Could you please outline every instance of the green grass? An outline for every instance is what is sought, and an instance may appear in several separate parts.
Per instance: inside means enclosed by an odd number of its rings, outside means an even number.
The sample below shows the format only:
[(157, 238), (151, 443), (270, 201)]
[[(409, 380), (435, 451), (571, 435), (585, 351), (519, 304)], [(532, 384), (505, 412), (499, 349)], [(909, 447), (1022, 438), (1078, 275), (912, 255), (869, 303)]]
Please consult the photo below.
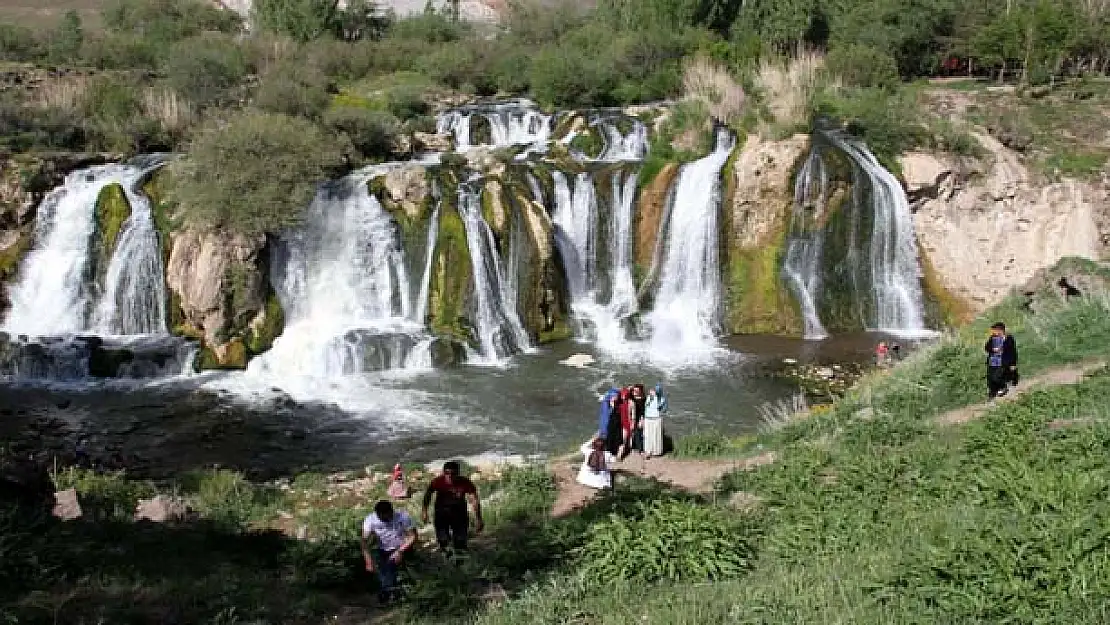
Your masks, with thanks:
[[(832, 407), (753, 438), (727, 439), (708, 432), (678, 440), (678, 457), (717, 457), (761, 447), (776, 452), (775, 464), (727, 475), (709, 498), (674, 492), (662, 484), (632, 476), (578, 512), (554, 520), (548, 514), (555, 497), (554, 478), (541, 467), (513, 469), (480, 480), (488, 524), (467, 565), (457, 570), (428, 553), (413, 557), (411, 599), (389, 617), (395, 623), (557, 624), (866, 623), (1099, 623), (1110, 617), (1110, 403), (1110, 370), (1103, 368), (1077, 385), (1034, 389), (964, 425), (937, 426), (936, 415), (983, 400), (983, 344), (988, 323), (1004, 318), (1018, 339), (1026, 379), (1056, 366), (1110, 357), (1110, 298), (1093, 292), (1090, 297), (1052, 306), (1040, 301), (1034, 314), (1014, 298), (931, 347), (916, 352), (891, 371), (871, 374)], [(251, 484), (235, 473), (217, 470), (188, 474), (172, 485), (129, 481), (125, 475), (61, 471), (57, 484), (76, 488), (90, 506), (107, 512), (65, 524), (0, 505), (0, 617), (11, 623), (163, 622), (172, 616), (182, 622), (318, 622), (342, 612), (358, 623), (376, 619), (372, 579), (359, 569), (357, 524), (387, 484), (380, 479), (361, 490), (337, 490), (323, 475), (302, 475), (283, 486)], [(199, 521), (168, 527), (129, 521), (135, 500), (157, 490), (187, 496), (202, 516)], [(1068, 259), (1069, 269), (1107, 276), (1107, 268)], [(409, 476), (417, 495), (430, 476), (412, 469)], [(509, 600), (491, 605), (482, 595), (498, 587)], [(303, 527), (308, 541), (290, 538), (294, 526)], [(405, 505), (417, 513), (417, 499)]]

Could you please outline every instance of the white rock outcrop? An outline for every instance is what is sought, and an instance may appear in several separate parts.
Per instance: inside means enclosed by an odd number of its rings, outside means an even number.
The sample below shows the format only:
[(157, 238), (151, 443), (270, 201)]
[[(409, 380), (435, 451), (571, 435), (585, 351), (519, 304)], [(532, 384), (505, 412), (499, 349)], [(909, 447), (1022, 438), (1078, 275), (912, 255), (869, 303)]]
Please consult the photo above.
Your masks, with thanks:
[(970, 162), (924, 153), (906, 154), (901, 160), (904, 180), (915, 210), (914, 221), (920, 248), (945, 286), (977, 313), (1000, 301), (1014, 288), (1026, 283), (1037, 270), (1070, 255), (1098, 260), (1106, 256), (1110, 235), (1106, 228), (1110, 209), (1110, 192), (1105, 185), (1069, 180), (1039, 184), (1017, 154), (986, 134), (974, 135), (990, 156), (984, 171), (969, 175)]

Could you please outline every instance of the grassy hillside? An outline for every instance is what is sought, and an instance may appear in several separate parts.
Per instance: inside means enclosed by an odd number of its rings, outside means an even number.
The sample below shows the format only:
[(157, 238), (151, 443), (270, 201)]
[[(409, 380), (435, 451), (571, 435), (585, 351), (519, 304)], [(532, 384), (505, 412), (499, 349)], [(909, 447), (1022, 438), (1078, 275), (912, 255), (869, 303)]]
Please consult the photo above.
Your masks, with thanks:
[[(381, 476), (332, 479), (307, 474), (283, 485), (254, 485), (229, 472), (200, 472), (163, 485), (133, 481), (122, 475), (64, 471), (56, 475), (57, 486), (78, 488), (87, 518), (63, 524), (6, 504), (0, 508), (0, 614), (8, 623), (94, 622), (343, 623), (589, 623), (593, 624), (828, 623), (1095, 623), (1110, 620), (1110, 430), (1110, 295), (1090, 288), (1085, 297), (1063, 302), (1053, 292), (1039, 295), (1034, 313), (1014, 297), (958, 334), (916, 354), (892, 371), (872, 374), (831, 409), (801, 417), (785, 427), (730, 447), (776, 453), (770, 466), (727, 474), (714, 495), (696, 497), (638, 477), (622, 480), (617, 492), (563, 518), (549, 518), (557, 484), (542, 466), (481, 477), (488, 526), (468, 564), (458, 570), (426, 551), (411, 565), (411, 599), (399, 608), (384, 612), (372, 604), (375, 582), (359, 566), (356, 534), (359, 521), (386, 486)], [(1025, 385), (1018, 396), (948, 420), (954, 409), (983, 402), (983, 342), (988, 322), (1005, 318), (1019, 339)], [(131, 521), (136, 499), (158, 491), (186, 496), (199, 517), (171, 527)], [(1106, 268), (1068, 259), (1069, 277), (1084, 271), (1106, 277)], [(1075, 384), (1060, 385), (1062, 370), (1074, 373)], [(418, 489), (428, 478), (412, 474)]]
[(87, 24), (94, 25), (98, 23), (101, 10), (106, 3), (102, 0), (52, 0), (48, 2), (37, 2), (33, 0), (0, 0), (0, 22), (9, 22), (31, 27), (53, 26), (67, 11), (75, 10)]

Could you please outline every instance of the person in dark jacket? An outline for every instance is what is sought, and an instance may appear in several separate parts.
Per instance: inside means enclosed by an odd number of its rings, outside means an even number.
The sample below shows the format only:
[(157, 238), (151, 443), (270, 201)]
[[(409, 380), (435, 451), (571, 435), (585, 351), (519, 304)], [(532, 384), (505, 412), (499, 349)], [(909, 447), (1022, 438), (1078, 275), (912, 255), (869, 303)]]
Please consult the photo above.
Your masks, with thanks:
[(1017, 366), (1018, 362), (1018, 353), (1015, 339), (1006, 333), (1006, 325), (999, 321), (991, 326), (991, 335), (988, 339), (984, 348), (987, 354), (987, 377), (989, 394), (990, 398), (1001, 397), (1007, 394), (1009, 385), (1017, 386), (1018, 378)]

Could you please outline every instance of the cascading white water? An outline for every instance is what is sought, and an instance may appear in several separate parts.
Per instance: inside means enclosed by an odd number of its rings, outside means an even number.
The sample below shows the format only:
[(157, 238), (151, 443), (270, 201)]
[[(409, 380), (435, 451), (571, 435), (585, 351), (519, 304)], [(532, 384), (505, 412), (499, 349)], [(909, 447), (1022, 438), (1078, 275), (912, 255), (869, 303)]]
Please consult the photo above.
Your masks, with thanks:
[(651, 351), (659, 355), (703, 352), (717, 347), (718, 319), (721, 301), (721, 282), (718, 243), (718, 213), (720, 201), (720, 172), (734, 146), (734, 139), (728, 131), (718, 130), (714, 152), (683, 167), (678, 180), (654, 306), (646, 320), (651, 333)]
[(439, 115), (437, 119), (437, 134), (449, 134), (453, 137), (456, 151), (464, 151), (470, 148), (470, 114), (459, 111), (449, 111)]
[(472, 266), (475, 308), (473, 322), (479, 346), (479, 354), (484, 361), (496, 363), (515, 352), (530, 349), (530, 341), (516, 311), (516, 302), (507, 291), (507, 284), (493, 232), (482, 216), (480, 194), (466, 184), (460, 185), (458, 209), (463, 222)]
[[(871, 329), (902, 335), (931, 335), (924, 322), (924, 300), (920, 282), (921, 274), (909, 201), (898, 179), (883, 167), (866, 146), (839, 133), (828, 133), (829, 140), (852, 160), (858, 174), (867, 179), (869, 190), (869, 204), (873, 217), (869, 254), (871, 289), (874, 311), (869, 323)], [(864, 207), (859, 205), (857, 192), (856, 221)], [(856, 188), (861, 187), (857, 179)]]
[(622, 133), (616, 123), (611, 119), (598, 119), (592, 124), (601, 128), (606, 146), (597, 160), (609, 162), (642, 160), (646, 155), (648, 143), (646, 126), (638, 120), (631, 120), (632, 128), (627, 135)]
[(588, 300), (592, 302), (596, 267), (597, 225), (597, 199), (593, 180), (587, 172), (578, 173), (572, 188), (563, 172), (555, 171), (553, 177), (555, 188), (556, 207), (552, 219), (556, 231), (555, 236), (564, 264), (572, 305)]
[(437, 202), (432, 214), (428, 229), (423, 276), (421, 281), (413, 322), (423, 325), (427, 317), (427, 313), (430, 288), (431, 276), (439, 224), (439, 218), (442, 202)]
[(328, 380), (370, 370), (403, 367), (411, 351), (425, 339), (422, 323), (414, 322), (411, 289), (398, 237), (391, 219), (367, 188), (368, 174), (364, 170), (322, 188), (309, 207), (304, 225), (282, 236), (278, 258), (271, 276), (286, 315), (286, 327), (269, 351), (249, 362), (248, 375), (281, 380), (284, 387), (296, 396), (317, 397), (331, 387)]
[[(150, 168), (122, 164), (110, 164), (77, 171), (66, 177), (64, 184), (47, 195), (39, 207), (35, 234), (36, 246), (21, 265), (19, 281), (12, 290), (11, 308), (3, 326), (5, 332), (37, 336), (62, 335), (93, 331), (108, 334), (134, 334), (165, 333), (165, 297), (159, 243), (153, 227), (149, 201), (134, 188)], [(95, 205), (101, 189), (111, 184), (121, 184), (131, 205), (132, 215), (124, 224), (106, 274), (105, 297), (98, 299), (90, 271), (91, 243), (96, 229)]]
[(104, 292), (96, 308), (92, 325), (93, 331), (99, 334), (114, 335), (167, 334), (165, 281), (161, 249), (149, 199), (135, 188), (142, 176), (149, 172), (143, 169), (124, 180), (122, 185), (132, 213), (122, 226), (106, 275)]
[(811, 340), (825, 339), (828, 335), (817, 312), (816, 302), (821, 286), (821, 264), (824, 247), (825, 231), (814, 223), (814, 216), (823, 212), (828, 182), (825, 166), (819, 150), (815, 147), (808, 156), (796, 178), (790, 237), (787, 244), (783, 273), (796, 294), (803, 317), (804, 338)]
[(490, 126), (490, 146), (495, 147), (506, 147), (524, 145), (543, 145), (549, 140), (551, 132), (551, 116), (536, 110), (534, 103), (524, 100), (493, 105), (474, 105), (442, 113), (437, 120), (437, 132), (441, 134), (452, 134), (456, 151), (465, 151), (475, 146), (472, 136), (472, 117), (479, 114)]
[[(612, 267), (611, 274), (611, 295), (608, 309), (611, 317), (619, 321), (631, 316), (637, 309), (636, 291), (632, 271), (632, 214), (637, 191), (638, 173), (628, 173), (622, 183), (619, 175), (612, 178), (613, 209), (611, 219), (609, 242)], [(619, 338), (624, 338), (622, 330)]]

